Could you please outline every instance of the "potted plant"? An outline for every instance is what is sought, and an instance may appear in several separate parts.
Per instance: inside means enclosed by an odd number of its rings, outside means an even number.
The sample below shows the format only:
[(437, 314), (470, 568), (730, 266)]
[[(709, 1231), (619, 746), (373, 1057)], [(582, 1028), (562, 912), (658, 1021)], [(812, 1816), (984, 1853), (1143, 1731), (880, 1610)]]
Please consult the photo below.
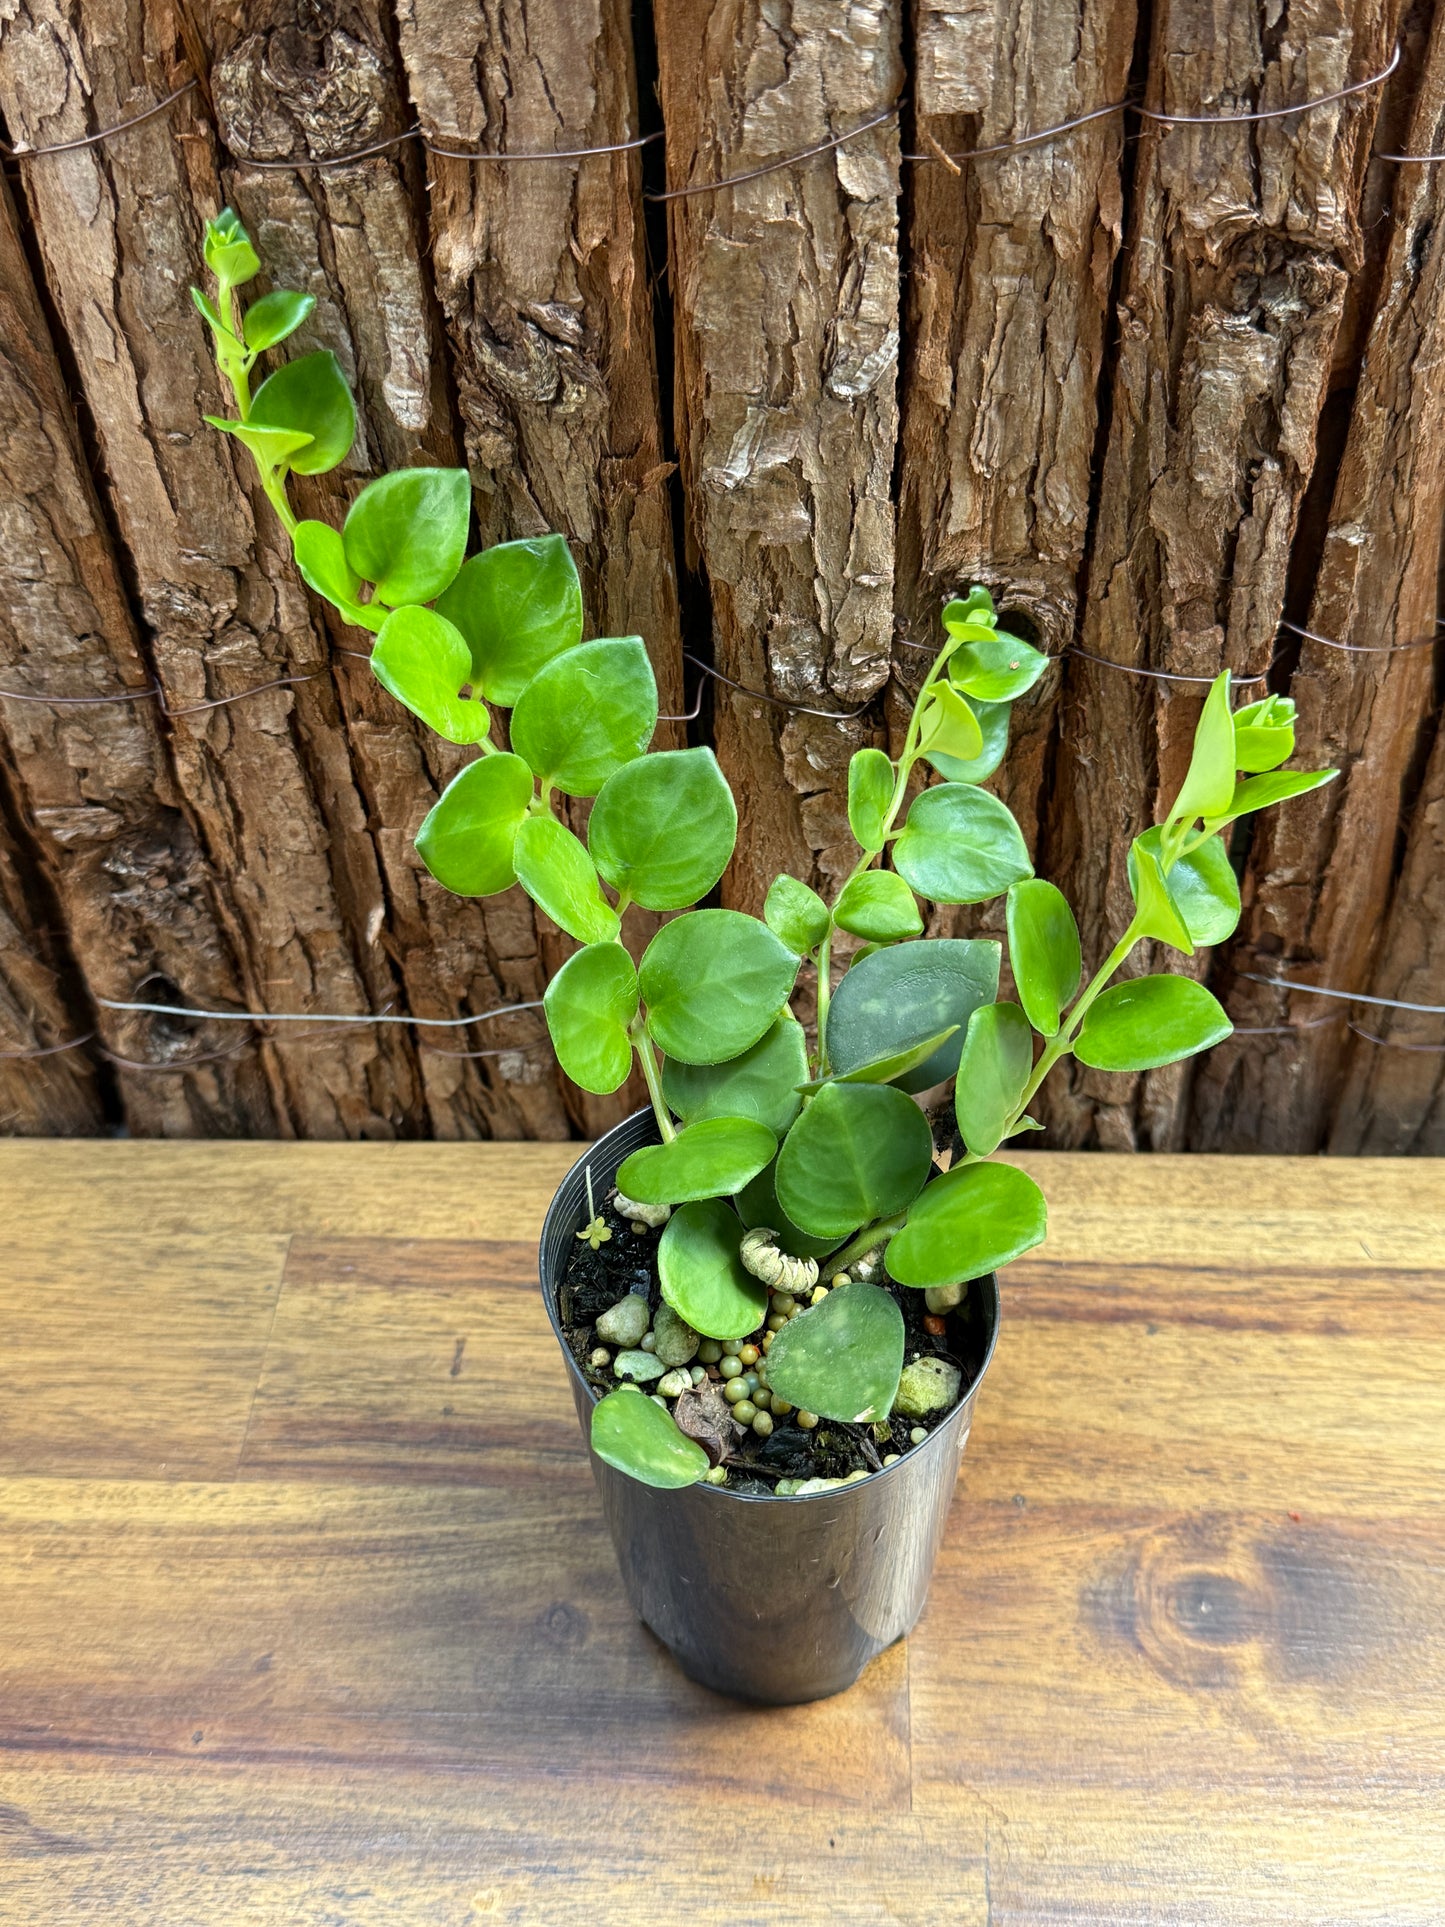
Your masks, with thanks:
[[(1044, 1240), (1046, 1203), (1034, 1180), (996, 1153), (1034, 1125), (1027, 1108), (1049, 1070), (1067, 1055), (1100, 1070), (1145, 1071), (1200, 1052), (1230, 1034), (1230, 1021), (1206, 987), (1184, 974), (1118, 975), (1146, 940), (1190, 955), (1235, 929), (1240, 893), (1221, 833), (1246, 814), (1327, 782), (1331, 771), (1283, 772), (1293, 748), (1293, 704), (1274, 696), (1232, 711), (1227, 672), (1209, 687), (1180, 793), (1129, 853), (1135, 915), (1086, 982), (1079, 929), (1061, 892), (1036, 876), (1015, 819), (982, 785), (1004, 758), (1011, 706), (1036, 684), (1047, 658), (1001, 626), (985, 589), (949, 603), (897, 757), (865, 747), (850, 762), (847, 808), (858, 859), (830, 904), (794, 877), (775, 880), (761, 916), (699, 907), (730, 861), (738, 819), (726, 780), (706, 747), (649, 752), (659, 706), (646, 650), (638, 637), (585, 639), (580, 579), (561, 536), (503, 543), (467, 558), (470, 492), (466, 471), (413, 468), (380, 476), (357, 495), (341, 529), (294, 516), (286, 477), (334, 469), (352, 445), (355, 408), (335, 357), (323, 351), (281, 364), (251, 393), (254, 364), (306, 318), (312, 298), (277, 290), (242, 311), (236, 293), (260, 268), (242, 225), (229, 210), (206, 233), (215, 300), (196, 291), (236, 413), (213, 424), (248, 447), (310, 587), (376, 638), (370, 662), (383, 686), (439, 735), (479, 751), (426, 816), (415, 846), (436, 881), (465, 896), (521, 887), (579, 946), (546, 987), (545, 1015), (561, 1067), (588, 1092), (613, 1093), (639, 1063), (652, 1105), (595, 1144), (558, 1190), (541, 1236), (542, 1284), (633, 1603), (695, 1677), (730, 1693), (783, 1702), (837, 1691), (919, 1614), (1000, 1310), (995, 1272)], [(1000, 994), (1003, 945), (987, 938), (926, 938), (920, 903), (979, 904), (1003, 896), (1013, 997)], [(669, 915), (636, 963), (622, 939), (629, 905)], [(585, 842), (553, 810), (556, 796), (592, 800)], [(811, 1037), (791, 1008), (802, 983), (817, 1008)], [(494, 740), (496, 710), (509, 711), (507, 747)]]

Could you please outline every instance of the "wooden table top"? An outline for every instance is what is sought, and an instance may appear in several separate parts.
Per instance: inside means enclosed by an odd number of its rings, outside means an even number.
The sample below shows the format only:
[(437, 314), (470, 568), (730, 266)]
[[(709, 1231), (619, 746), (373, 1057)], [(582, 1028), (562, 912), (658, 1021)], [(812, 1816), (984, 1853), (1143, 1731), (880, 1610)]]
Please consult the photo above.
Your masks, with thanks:
[(1445, 1898), (1445, 1177), (1430, 1163), (1032, 1156), (1054, 1215), (1050, 1246), (1008, 1272), (1000, 1348), (982, 1389), (950, 1529), (922, 1625), (838, 1700), (785, 1710), (746, 1710), (690, 1685), (627, 1611), (534, 1277), (534, 1241), (546, 1200), (577, 1146), (6, 1142), (0, 1155), (0, 1921), (7, 1927), (442, 1927), (515, 1922), (527, 1927), (972, 1927), (972, 1923), (1356, 1923), (1440, 1927)]

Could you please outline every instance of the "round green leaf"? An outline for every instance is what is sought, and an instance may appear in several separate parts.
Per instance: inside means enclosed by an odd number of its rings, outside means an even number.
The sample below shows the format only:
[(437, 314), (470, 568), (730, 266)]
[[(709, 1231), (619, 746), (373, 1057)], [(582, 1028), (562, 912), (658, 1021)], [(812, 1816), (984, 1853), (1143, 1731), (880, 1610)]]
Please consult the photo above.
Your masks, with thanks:
[(850, 760), (848, 782), (848, 810), (850, 826), (855, 839), (865, 850), (877, 852), (883, 847), (887, 812), (891, 804), (896, 778), (894, 766), (884, 752), (875, 748), (865, 748), (856, 752)]
[(956, 689), (982, 701), (994, 702), (1015, 700), (1038, 682), (1048, 664), (1048, 657), (1020, 639), (999, 630), (975, 639), (966, 640), (949, 656), (948, 677)]
[(910, 1210), (907, 1223), (885, 1248), (885, 1266), (891, 1277), (903, 1285), (925, 1288), (965, 1282), (1001, 1267), (1043, 1241), (1047, 1227), (1046, 1203), (1038, 1186), (1020, 1170), (999, 1162), (962, 1165), (933, 1180)]
[(829, 925), (829, 910), (823, 899), (807, 885), (783, 873), (777, 877), (769, 888), (764, 907), (764, 920), (780, 939), (799, 956), (805, 955), (819, 944), (827, 933)]
[[(1181, 915), (1193, 944), (1202, 947), (1224, 942), (1237, 927), (1242, 909), (1239, 885), (1222, 840), (1213, 835), (1192, 850), (1177, 858), (1167, 878), (1170, 897)], [(1137, 839), (1137, 846), (1159, 858), (1162, 830), (1156, 825)]]
[(1073, 1049), (1079, 1061), (1097, 1070), (1139, 1071), (1162, 1067), (1209, 1048), (1230, 1035), (1234, 1027), (1218, 1002), (1204, 986), (1185, 976), (1153, 975), (1126, 982), (1105, 991), (1088, 1011)]
[(1168, 815), (1167, 826), (1188, 825), (1197, 817), (1211, 818), (1224, 815), (1229, 809), (1235, 786), (1235, 743), (1229, 693), (1230, 675), (1226, 669), (1212, 683), (1196, 728), (1190, 765), (1181, 789)]
[(414, 844), (431, 875), (446, 888), (461, 896), (487, 896), (506, 890), (517, 881), (512, 857), (516, 836), (534, 795), (532, 775), (519, 757), (499, 753), (471, 763), (454, 778), (423, 821)]
[(1140, 838), (1130, 848), (1128, 858), (1128, 877), (1137, 910), (1131, 928), (1135, 935), (1166, 943), (1188, 955), (1193, 955), (1193, 944), (1180, 908), (1172, 896), (1170, 880), (1165, 877), (1159, 858)]
[(1006, 914), (1010, 964), (1022, 1006), (1031, 1024), (1046, 1037), (1057, 1035), (1062, 1013), (1079, 989), (1082, 971), (1081, 945), (1077, 924), (1067, 900), (1052, 883), (1036, 878), (1017, 882), (1008, 890)]
[(351, 391), (335, 355), (327, 349), (285, 363), (263, 382), (252, 400), (250, 418), (251, 424), (306, 433), (312, 440), (289, 458), (290, 469), (301, 474), (325, 473), (337, 467), (350, 451), (356, 432), (356, 413)]
[(947, 783), (921, 792), (911, 805), (905, 830), (893, 847), (893, 865), (918, 894), (937, 903), (978, 903), (994, 897), (1033, 872), (1024, 840), (1011, 813), (997, 798), (969, 783)]
[(919, 749), (930, 759), (937, 753), (970, 763), (982, 757), (984, 746), (982, 732), (974, 710), (962, 694), (948, 683), (940, 682), (933, 687), (920, 717)]
[[(344, 523), (343, 538), (347, 561), (361, 577), (374, 584), (378, 599), (391, 606), (432, 601), (451, 582), (463, 560), (470, 516), (470, 485), (466, 470), (417, 467), (391, 472), (370, 483), (354, 501)], [(469, 661), (461, 682), (476, 681)]]
[(261, 297), (247, 309), (243, 321), (243, 334), (246, 347), (254, 354), (259, 354), (289, 336), (310, 316), (316, 304), (314, 295), (279, 288)]
[(785, 1006), (797, 973), (797, 957), (760, 921), (732, 910), (710, 909), (688, 913), (663, 926), (648, 945), (639, 970), (650, 1035), (667, 1056), (692, 1064), (716, 1064), (738, 1056), (761, 1038)]
[(875, 1284), (855, 1282), (834, 1288), (819, 1304), (802, 1312), (779, 1331), (768, 1354), (768, 1383), (773, 1393), (800, 1408), (838, 1421), (861, 1423), (885, 1419), (892, 1406), (902, 1371), (905, 1341), (904, 1317), (892, 1294)]
[(875, 942), (888, 943), (922, 934), (924, 924), (913, 893), (898, 875), (890, 871), (868, 870), (852, 878), (845, 886), (834, 909), (834, 920), (840, 928)]
[(960, 1027), (956, 1025), (950, 1025), (940, 1032), (930, 1036), (910, 1047), (905, 1047), (843, 1073), (834, 1073), (799, 1086), (804, 1093), (811, 1094), (822, 1089), (828, 1082), (851, 1083), (888, 1083), (899, 1079), (919, 1065), (928, 1062)]
[(302, 520), (292, 536), (295, 559), (300, 573), (311, 588), (338, 607), (347, 610), (357, 605), (362, 582), (346, 560), (341, 532), (331, 525), (317, 520)]
[[(588, 840), (594, 862), (607, 881), (646, 909), (677, 910), (695, 902), (716, 884), (730, 859), (736, 839), (737, 813), (730, 790), (711, 750), (699, 747), (678, 751), (660, 751), (625, 764), (604, 783), (589, 819)], [(560, 670), (584, 652), (579, 650), (563, 659)]]
[(926, 759), (937, 772), (949, 782), (983, 783), (998, 769), (1007, 751), (1012, 704), (1005, 702), (984, 702), (964, 697), (965, 701), (974, 714), (980, 728), (982, 749), (974, 760), (963, 760), (936, 749), (926, 752)]
[(759, 1226), (769, 1227), (774, 1233), (779, 1248), (791, 1256), (802, 1258), (822, 1258), (838, 1248), (842, 1241), (842, 1235), (821, 1238), (810, 1236), (793, 1223), (778, 1201), (775, 1186), (776, 1160), (738, 1193), (734, 1202), (745, 1226), (750, 1229)]
[(621, 923), (614, 909), (602, 897), (594, 867), (581, 841), (551, 814), (528, 814), (517, 831), (512, 860), (523, 889), (560, 928), (585, 945), (609, 941), (617, 937)]
[(662, 1297), (679, 1316), (704, 1336), (724, 1341), (745, 1337), (760, 1325), (767, 1310), (768, 1290), (742, 1266), (739, 1251), (744, 1228), (736, 1213), (718, 1198), (685, 1203), (670, 1217), (658, 1245), (658, 1270)]
[(544, 1012), (557, 1056), (565, 1073), (584, 1089), (603, 1096), (618, 1089), (630, 1074), (633, 1046), (627, 1029), (637, 1013), (639, 998), (637, 975), (630, 956), (619, 943), (604, 941), (575, 952), (551, 980), (544, 994)]
[(543, 781), (572, 796), (595, 796), (612, 774), (643, 754), (657, 724), (658, 698), (652, 667), (640, 637), (595, 640), (581, 645), (543, 666), (520, 694), (510, 721), (511, 744)]
[(663, 1095), (674, 1112), (691, 1124), (717, 1117), (754, 1119), (778, 1137), (788, 1129), (801, 1108), (800, 1086), (807, 1077), (807, 1050), (804, 1029), (785, 1011), (755, 1044), (736, 1058), (712, 1065), (690, 1065), (668, 1058), (662, 1070)]
[(383, 624), (370, 657), (371, 669), (383, 686), (446, 740), (463, 745), (485, 741), (489, 731), (489, 716), (484, 704), (458, 694), (469, 673), (469, 659), (464, 642), (455, 629), (435, 612), (409, 604), (393, 611)]
[(955, 1086), (955, 1102), (958, 1127), (968, 1149), (979, 1156), (990, 1156), (1003, 1139), (1008, 1121), (1018, 1105), (1033, 1068), (1033, 1030), (1021, 1007), (1011, 1003), (994, 1003), (977, 1010), (971, 1018), (965, 1038)]
[(910, 1202), (923, 1186), (932, 1162), (932, 1139), (928, 1122), (918, 1107), (895, 1085), (832, 1083), (820, 1090), (791, 1129), (779, 1153), (775, 1181), (778, 1198), (791, 1220), (816, 1237), (843, 1235), (876, 1218), (894, 1214)]
[(955, 1072), (962, 1046), (962, 1031), (977, 1007), (994, 1001), (998, 993), (1000, 946), (994, 941), (969, 939), (922, 939), (855, 961), (833, 993), (827, 1024), (828, 1061), (835, 1075), (844, 1076), (957, 1026), (960, 1031), (897, 1081), (904, 1091), (923, 1091)]
[(661, 1489), (678, 1489), (698, 1482), (710, 1467), (704, 1449), (682, 1433), (670, 1414), (634, 1388), (623, 1388), (605, 1395), (593, 1408), (591, 1423), (591, 1447), (601, 1460), (640, 1482)]
[(546, 663), (581, 642), (583, 622), (582, 590), (575, 563), (563, 535), (551, 534), (498, 544), (469, 559), (441, 601), (442, 612), (462, 631), (472, 652), (474, 677), (490, 700), (508, 707), (517, 702), (527, 685)]
[(672, 1204), (725, 1197), (737, 1191), (771, 1163), (778, 1146), (773, 1133), (753, 1119), (733, 1117), (712, 1117), (688, 1126), (669, 1143), (643, 1147), (625, 1159), (617, 1174), (617, 1186), (627, 1196), (649, 1204)]

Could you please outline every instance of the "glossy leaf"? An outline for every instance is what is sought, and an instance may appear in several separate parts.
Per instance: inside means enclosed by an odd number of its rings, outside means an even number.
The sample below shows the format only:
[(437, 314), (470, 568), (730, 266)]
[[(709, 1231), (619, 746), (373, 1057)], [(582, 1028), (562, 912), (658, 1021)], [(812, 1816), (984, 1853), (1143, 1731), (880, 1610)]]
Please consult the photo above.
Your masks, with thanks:
[(893, 847), (893, 866), (918, 894), (937, 903), (979, 903), (1005, 892), (1013, 883), (1034, 874), (1025, 843), (1013, 816), (999, 799), (969, 783), (947, 783), (921, 792), (911, 806), (904, 831)]
[(785, 873), (775, 879), (768, 891), (764, 907), (764, 918), (769, 927), (797, 956), (805, 955), (817, 946), (827, 933), (829, 922), (828, 906), (810, 887)]
[(608, 1095), (624, 1084), (631, 1067), (633, 1046), (627, 1030), (636, 1015), (639, 1002), (638, 976), (626, 950), (614, 941), (589, 945), (569, 957), (547, 986), (543, 1001), (547, 1024), (561, 1068), (577, 1085), (598, 1095)]
[(572, 832), (550, 814), (527, 815), (517, 833), (512, 857), (518, 878), (527, 894), (559, 927), (585, 945), (608, 941), (617, 936), (621, 925), (616, 912), (602, 897), (595, 868), (583, 845)]
[(1078, 991), (1082, 972), (1081, 946), (1077, 924), (1067, 900), (1053, 884), (1033, 877), (1012, 885), (1008, 893), (1006, 914), (1010, 964), (1022, 1006), (1032, 1026), (1048, 1038), (1058, 1034), (1062, 1013)]
[(977, 702), (964, 697), (964, 701), (973, 712), (980, 728), (982, 745), (980, 753), (972, 760), (963, 760), (936, 750), (928, 751), (926, 760), (948, 782), (983, 783), (998, 769), (1007, 751), (1012, 704), (1005, 702)]
[(1173, 1063), (1211, 1047), (1230, 1035), (1234, 1027), (1218, 1002), (1204, 986), (1185, 976), (1153, 975), (1126, 982), (1105, 991), (1088, 1012), (1074, 1045), (1075, 1057), (1092, 1068), (1111, 1071), (1143, 1071)]
[(799, 1086), (804, 1093), (811, 1094), (822, 1089), (828, 1082), (853, 1083), (888, 1083), (899, 1079), (919, 1065), (926, 1064), (959, 1029), (959, 1025), (951, 1025), (911, 1046), (902, 1048), (842, 1073), (836, 1073)]
[(593, 1407), (590, 1433), (592, 1450), (606, 1463), (642, 1483), (660, 1489), (678, 1489), (698, 1482), (709, 1469), (709, 1460), (702, 1447), (682, 1433), (671, 1415), (634, 1387), (608, 1393)]
[(1272, 771), (1294, 752), (1296, 705), (1290, 698), (1272, 695), (1261, 701), (1247, 705), (1234, 712), (1235, 766), (1237, 770), (1253, 773)]
[(658, 711), (657, 689), (650, 661), (640, 637), (589, 641), (544, 665), (521, 692), (510, 720), (511, 745), (543, 781), (572, 796), (595, 797), (609, 777), (642, 754), (655, 731)]
[(835, 905), (834, 920), (840, 928), (875, 942), (888, 943), (921, 934), (924, 926), (914, 895), (900, 876), (890, 871), (868, 870), (854, 877), (846, 884)]
[(1190, 766), (1167, 820), (1168, 826), (1191, 824), (1196, 817), (1213, 818), (1228, 811), (1235, 786), (1235, 742), (1229, 695), (1229, 671), (1223, 671), (1212, 684), (1196, 729)]
[(774, 1134), (756, 1120), (734, 1117), (711, 1117), (686, 1126), (670, 1143), (642, 1147), (624, 1160), (616, 1175), (619, 1189), (628, 1197), (650, 1204), (673, 1204), (728, 1196), (741, 1188), (771, 1163), (778, 1147)]
[(875, 852), (883, 847), (886, 817), (891, 804), (896, 778), (894, 766), (882, 750), (869, 747), (855, 752), (850, 761), (848, 779), (848, 816), (853, 836), (863, 849)]
[(310, 316), (316, 304), (314, 295), (283, 289), (277, 289), (261, 297), (247, 309), (243, 321), (243, 336), (246, 347), (253, 354), (258, 354), (274, 346), (291, 335)]
[(308, 434), (311, 440), (289, 458), (289, 467), (298, 474), (320, 474), (336, 468), (350, 451), (356, 432), (356, 412), (351, 392), (335, 354), (327, 349), (284, 363), (258, 387), (251, 405), (250, 423)]
[(840, 1077), (958, 1026), (960, 1030), (921, 1063), (895, 1080), (904, 1091), (922, 1091), (950, 1076), (958, 1065), (964, 1028), (976, 1008), (997, 998), (1001, 948), (995, 941), (968, 939), (921, 939), (856, 960), (833, 992), (827, 1026), (828, 1060), (834, 1074)]
[(283, 468), (290, 464), (293, 458), (311, 439), (310, 435), (302, 431), (258, 425), (207, 415), (202, 418), (211, 426), (232, 437), (246, 447), (262, 469)]
[(718, 1198), (682, 1204), (670, 1218), (659, 1241), (657, 1259), (661, 1296), (679, 1316), (704, 1336), (724, 1341), (745, 1337), (763, 1322), (769, 1297), (765, 1286), (745, 1270), (738, 1255), (744, 1228), (737, 1214)]
[[(677, 751), (659, 751), (624, 765), (605, 782), (590, 815), (588, 841), (594, 862), (609, 884), (649, 910), (686, 908), (713, 887), (730, 860), (736, 839), (737, 815), (731, 792), (711, 750), (700, 747)], [(559, 672), (585, 650), (577, 650), (558, 662)]]
[(508, 707), (517, 703), (528, 683), (550, 661), (581, 643), (583, 620), (582, 590), (576, 566), (563, 535), (553, 534), (494, 545), (467, 561), (442, 600), (442, 610), (465, 635), (473, 656), (474, 677), (490, 700)]
[(996, 625), (996, 612), (991, 594), (984, 586), (975, 584), (971, 587), (966, 597), (952, 599), (942, 608), (941, 619), (945, 630), (951, 635), (955, 635), (972, 626), (991, 628)]
[(822, 1258), (838, 1248), (842, 1241), (842, 1236), (819, 1238), (810, 1236), (793, 1223), (777, 1199), (775, 1185), (776, 1160), (736, 1195), (734, 1202), (746, 1228), (765, 1226), (773, 1230), (778, 1247), (789, 1255), (802, 1258)]
[(854, 1282), (834, 1288), (819, 1304), (802, 1312), (778, 1333), (768, 1354), (768, 1380), (771, 1391), (800, 1409), (816, 1412), (822, 1417), (854, 1424), (886, 1419), (896, 1395), (903, 1365), (906, 1330), (902, 1313), (892, 1294), (875, 1284)]
[[(417, 467), (399, 470), (379, 477), (359, 493), (345, 520), (343, 536), (347, 561), (360, 576), (374, 584), (378, 598), (389, 606), (430, 602), (454, 579), (465, 551), (470, 515), (470, 485), (466, 470)], [(475, 682), (470, 662), (461, 682)]]
[(979, 700), (991, 702), (1015, 700), (1037, 684), (1048, 665), (1048, 657), (1019, 638), (998, 630), (983, 637), (964, 640), (948, 659), (948, 676), (955, 689)]
[(661, 927), (648, 946), (639, 971), (650, 1036), (668, 1057), (692, 1064), (717, 1064), (740, 1055), (761, 1037), (781, 1012), (793, 987), (798, 959), (762, 922), (732, 910), (710, 909), (688, 913)]
[(1338, 773), (1337, 769), (1313, 771), (1280, 771), (1252, 776), (1238, 783), (1233, 790), (1228, 808), (1220, 817), (1205, 817), (1205, 826), (1211, 830), (1221, 829), (1244, 815), (1312, 791), (1331, 781)]
[(461, 896), (487, 896), (508, 889), (517, 880), (512, 858), (516, 835), (534, 795), (532, 776), (523, 762), (514, 755), (496, 754), (471, 763), (454, 778), (423, 821), (414, 845), (431, 875), (447, 889)]
[(243, 285), (260, 272), (260, 263), (242, 222), (234, 210), (227, 208), (206, 224), (203, 249), (206, 266), (217, 279), (233, 286)]
[(210, 298), (198, 288), (192, 286), (189, 291), (193, 304), (198, 312), (216, 335), (231, 335), (231, 331)]
[(340, 531), (331, 525), (317, 520), (302, 520), (292, 537), (296, 564), (304, 579), (318, 594), (344, 611), (358, 606), (362, 581), (347, 561)]
[(1181, 910), (1171, 896), (1171, 880), (1166, 880), (1158, 855), (1136, 838), (1128, 854), (1128, 876), (1137, 911), (1131, 927), (1136, 935), (1167, 943), (1187, 955), (1193, 955), (1193, 943)]
[[(1215, 945), (1227, 939), (1238, 925), (1242, 909), (1239, 885), (1222, 840), (1213, 835), (1186, 854), (1179, 856), (1168, 874), (1168, 890), (1195, 946)], [(1138, 846), (1159, 858), (1162, 832), (1156, 825), (1136, 840)]]
[(802, 1025), (784, 1011), (756, 1043), (735, 1058), (711, 1065), (689, 1065), (670, 1058), (663, 1064), (662, 1083), (664, 1098), (675, 1113), (689, 1124), (716, 1117), (753, 1119), (781, 1138), (802, 1108), (799, 1087), (807, 1077), (807, 1047)]
[(933, 686), (920, 715), (918, 744), (922, 753), (930, 759), (939, 754), (971, 764), (982, 757), (984, 746), (982, 733), (975, 711), (963, 695), (946, 681)]
[(892, 1084), (828, 1083), (802, 1112), (780, 1149), (775, 1176), (777, 1196), (791, 1220), (813, 1236), (844, 1235), (873, 1220), (900, 1211), (920, 1191), (932, 1162), (932, 1138), (927, 1119), (909, 1097)]
[(907, 1223), (885, 1248), (885, 1268), (894, 1280), (910, 1287), (927, 1288), (966, 1282), (996, 1270), (1042, 1242), (1047, 1230), (1047, 1208), (1041, 1189), (1021, 1171), (1004, 1163), (985, 1162), (959, 1166), (933, 1180), (910, 1210)]
[(462, 697), (459, 692), (470, 671), (466, 646), (453, 627), (433, 611), (415, 606), (402, 606), (385, 619), (370, 658), (372, 670), (381, 684), (446, 740), (460, 744), (478, 743), (488, 737), (489, 719), (485, 704)]
[(968, 1150), (983, 1158), (992, 1154), (1005, 1137), (1009, 1119), (1018, 1106), (1033, 1068), (1033, 1030), (1023, 1010), (1016, 1004), (1001, 1002), (979, 1008), (970, 1020), (961, 1055), (955, 1087), (955, 1103), (958, 1128)]

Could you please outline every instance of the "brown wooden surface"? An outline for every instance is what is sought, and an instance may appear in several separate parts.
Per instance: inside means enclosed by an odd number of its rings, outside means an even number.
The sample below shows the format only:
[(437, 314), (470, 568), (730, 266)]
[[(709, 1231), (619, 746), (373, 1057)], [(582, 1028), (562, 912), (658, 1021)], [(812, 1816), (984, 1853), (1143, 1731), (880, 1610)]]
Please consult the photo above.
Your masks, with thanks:
[(1365, 1923), (1433, 1927), (1445, 1916), (1445, 1182), (1427, 1163), (1033, 1157), (1054, 1209), (1050, 1247), (1009, 1274), (1002, 1345), (985, 1385), (935, 1586), (920, 1629), (835, 1702), (780, 1711), (745, 1710), (689, 1685), (627, 1611), (535, 1283), (533, 1238), (573, 1146), (13, 1144), (0, 1147), (6, 1242), (0, 1268), (0, 1914), (2, 1927), (445, 1927), (476, 1922), (952, 1927), (954, 1923)]

